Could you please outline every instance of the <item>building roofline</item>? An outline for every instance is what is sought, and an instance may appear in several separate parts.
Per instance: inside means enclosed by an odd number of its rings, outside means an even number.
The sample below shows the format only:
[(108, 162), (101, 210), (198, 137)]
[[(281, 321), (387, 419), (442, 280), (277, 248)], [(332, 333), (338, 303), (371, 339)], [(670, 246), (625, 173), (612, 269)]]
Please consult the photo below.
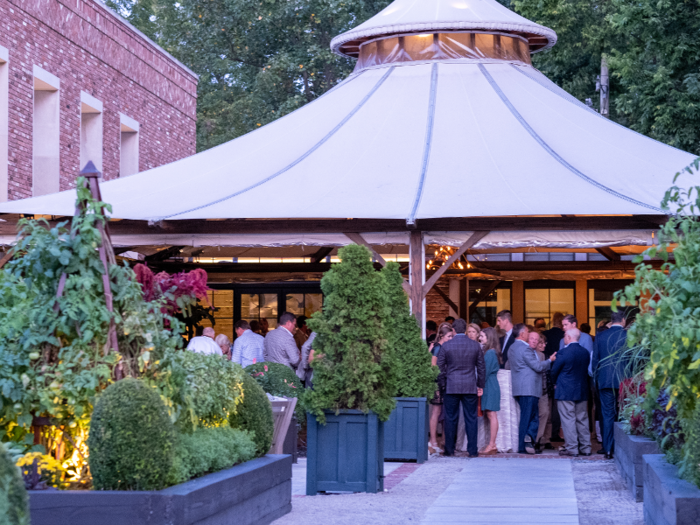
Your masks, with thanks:
[(198, 80), (200, 76), (197, 74), (177, 59), (129, 22), (129, 21), (113, 10), (100, 0), (92, 0), (111, 16), (119, 22), (125, 25), (144, 39), (149, 45), (168, 58)]

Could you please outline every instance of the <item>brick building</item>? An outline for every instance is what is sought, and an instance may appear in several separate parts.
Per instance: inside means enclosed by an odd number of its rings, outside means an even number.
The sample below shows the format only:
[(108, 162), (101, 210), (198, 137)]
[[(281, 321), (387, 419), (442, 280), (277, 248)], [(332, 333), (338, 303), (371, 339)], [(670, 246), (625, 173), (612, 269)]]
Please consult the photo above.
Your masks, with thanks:
[(113, 179), (162, 165), (196, 153), (196, 75), (103, 4), (95, 0), (0, 0), (0, 201), (19, 199), (69, 189), (87, 160), (93, 160), (106, 179)]

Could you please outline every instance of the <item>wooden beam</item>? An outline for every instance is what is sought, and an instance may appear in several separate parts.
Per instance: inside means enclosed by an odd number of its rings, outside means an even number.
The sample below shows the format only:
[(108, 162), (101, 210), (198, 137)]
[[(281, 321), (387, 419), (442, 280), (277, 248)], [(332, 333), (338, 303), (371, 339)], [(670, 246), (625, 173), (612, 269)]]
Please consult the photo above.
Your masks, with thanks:
[(317, 252), (313, 254), (310, 258), (313, 263), (320, 263), (323, 259), (327, 257), (333, 249), (333, 247), (321, 247)]
[(610, 247), (602, 247), (600, 248), (596, 248), (596, 251), (606, 257), (610, 261), (621, 261), (621, 256), (617, 253)]
[(412, 313), (421, 327), (424, 328), (423, 323), (423, 300), (426, 296), (423, 292), (423, 266), (425, 262), (423, 235), (422, 231), (411, 231), (409, 237), (410, 259), (410, 265), (411, 285), (409, 295), (411, 302)]
[(445, 271), (449, 269), (461, 256), (465, 252), (483, 238), (491, 232), (488, 231), (474, 231), (464, 244), (448, 259), (446, 263), (437, 270), (428, 280), (423, 286), (423, 295), (425, 296), (435, 284)]
[(500, 281), (490, 281), (487, 286), (483, 287), (473, 302), (469, 305), (468, 312), (468, 318), (471, 319), (479, 303), (485, 300), (496, 288), (500, 283)]
[(438, 287), (437, 286), (432, 289), (437, 293), (438, 293), (441, 297), (455, 312), (459, 312), (459, 308), (449, 297), (444, 291)]
[(8, 262), (10, 261), (13, 255), (13, 251), (7, 251), (0, 260), (0, 269)]
[(180, 253), (184, 246), (172, 246), (145, 257), (145, 262), (154, 262), (163, 261), (172, 257)]
[[(361, 234), (357, 233), (345, 233), (346, 237), (347, 237), (356, 244), (366, 246), (373, 254), (375, 259), (380, 263), (382, 267), (386, 266), (386, 262), (382, 256), (363, 238)], [(411, 286), (408, 282), (404, 281), (402, 285), (406, 293), (411, 297)]]

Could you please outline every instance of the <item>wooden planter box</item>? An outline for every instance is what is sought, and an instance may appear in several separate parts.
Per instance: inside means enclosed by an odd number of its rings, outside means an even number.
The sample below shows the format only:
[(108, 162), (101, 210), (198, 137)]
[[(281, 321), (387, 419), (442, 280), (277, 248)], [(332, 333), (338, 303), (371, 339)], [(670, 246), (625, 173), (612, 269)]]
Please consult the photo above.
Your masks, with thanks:
[(429, 408), (426, 398), (396, 398), (396, 408), (391, 414), (389, 420), (384, 423), (384, 456), (385, 460), (415, 461), (420, 464), (428, 460), (429, 419), (428, 412)]
[(283, 453), (291, 455), (294, 464), (298, 463), (298, 420), (294, 414), (289, 427), (283, 444)]
[(268, 524), (291, 511), (291, 481), (292, 461), (289, 455), (267, 455), (216, 473), (158, 491), (29, 491), (31, 525), (187, 525), (194, 524), (221, 525), (234, 523), (238, 525)]
[(666, 462), (664, 455), (643, 455), (644, 517), (646, 525), (698, 525), (700, 521), (700, 488), (678, 477), (678, 468)]
[(331, 411), (326, 411), (326, 425), (318, 424), (315, 416), (307, 413), (307, 495), (315, 495), (319, 492), (365, 492), (374, 493), (383, 491), (384, 433), (383, 424), (374, 413), (365, 414), (357, 410), (346, 410), (337, 415)]
[(626, 485), (637, 502), (643, 501), (643, 465), (642, 456), (649, 454), (660, 454), (661, 452), (656, 441), (645, 437), (629, 435), (624, 432), (621, 423), (615, 423), (614, 432), (614, 457), (615, 463)]

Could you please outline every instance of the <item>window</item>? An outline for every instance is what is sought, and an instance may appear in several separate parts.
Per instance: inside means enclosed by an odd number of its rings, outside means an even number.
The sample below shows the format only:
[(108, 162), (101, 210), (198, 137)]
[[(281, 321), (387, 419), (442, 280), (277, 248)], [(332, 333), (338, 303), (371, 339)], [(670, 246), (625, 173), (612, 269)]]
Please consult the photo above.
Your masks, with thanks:
[(120, 177), (128, 176), (139, 172), (139, 123), (124, 114), (120, 114)]
[(86, 93), (81, 91), (81, 131), (80, 154), (80, 170), (84, 168), (88, 161), (92, 161), (95, 166), (99, 171), (103, 171), (103, 103)]
[(556, 312), (560, 312), (564, 314), (575, 313), (574, 292), (574, 288), (527, 288), (525, 291), (525, 298), (526, 324), (534, 324), (535, 319), (542, 317), (547, 321), (547, 326), (550, 327), (552, 315)]
[(8, 96), (9, 82), (8, 66), (9, 55), (8, 50), (0, 45), (0, 202), (7, 201), (9, 188), (8, 183), (8, 172), (9, 152), (8, 148), (9, 128), (9, 101)]
[[(511, 309), (511, 288), (504, 287), (510, 283), (502, 283), (501, 287), (494, 291), (478, 304), (469, 322), (479, 323), (487, 321), (491, 326), (495, 326), (496, 322), (496, 316), (499, 311)], [(484, 284), (478, 283), (470, 282), (470, 287), (469, 302), (474, 301), (479, 295)]]
[[(611, 305), (616, 291), (624, 289), (625, 285), (633, 281), (619, 280), (605, 281), (589, 281), (589, 288), (588, 292), (589, 296), (588, 306), (589, 310), (589, 317), (588, 322), (592, 328), (591, 335), (595, 335), (597, 326), (601, 321), (610, 322), (612, 311)], [(638, 308), (634, 307), (628, 312), (628, 317), (635, 316)]]
[(60, 103), (59, 99), (60, 83), (58, 78), (35, 65), (33, 69), (34, 78), (33, 129), (33, 195), (38, 196), (58, 192), (60, 188), (60, 118)]
[(286, 307), (285, 310), (297, 316), (305, 315), (308, 319), (314, 312), (322, 310), (322, 294), (318, 293), (294, 293), (292, 294), (286, 294), (285, 303)]
[(240, 298), (241, 300), (241, 319), (249, 321), (267, 319), (269, 328), (272, 329), (276, 328), (278, 315), (282, 313), (278, 311), (278, 293), (266, 293), (262, 294), (254, 293), (242, 293)]

